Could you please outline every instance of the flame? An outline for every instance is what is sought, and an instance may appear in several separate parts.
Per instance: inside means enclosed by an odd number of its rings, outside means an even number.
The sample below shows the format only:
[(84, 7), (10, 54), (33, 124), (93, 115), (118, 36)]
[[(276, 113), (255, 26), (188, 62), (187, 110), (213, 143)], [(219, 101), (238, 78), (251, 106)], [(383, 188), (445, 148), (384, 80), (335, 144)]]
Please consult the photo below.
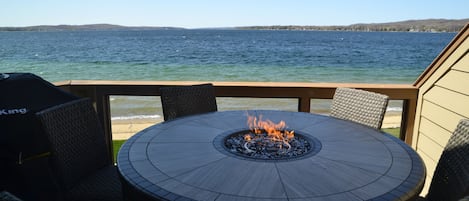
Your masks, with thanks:
[(248, 142), (252, 140), (252, 138), (250, 134), (246, 134), (245, 136), (244, 134), (244, 140)]
[[(258, 119), (256, 116), (252, 116), (248, 115), (247, 122), (248, 125), (251, 131), (255, 134), (260, 134), (263, 132), (265, 132), (270, 140), (275, 141), (282, 141), (286, 143), (290, 142), (294, 137), (294, 131), (289, 131), (285, 130), (286, 126), (286, 124), (283, 120), (278, 123), (275, 123), (270, 120), (263, 120), (261, 115), (260, 114)], [(249, 140), (251, 140), (251, 136), (249, 136)], [(246, 137), (245, 135), (245, 139), (246, 141)]]

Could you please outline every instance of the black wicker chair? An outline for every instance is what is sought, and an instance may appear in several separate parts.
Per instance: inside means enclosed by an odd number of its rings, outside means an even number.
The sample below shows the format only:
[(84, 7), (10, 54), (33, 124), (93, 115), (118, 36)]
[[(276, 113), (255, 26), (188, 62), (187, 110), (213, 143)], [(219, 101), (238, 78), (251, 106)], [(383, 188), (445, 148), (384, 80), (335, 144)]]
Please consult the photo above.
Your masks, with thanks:
[(460, 121), (445, 147), (443, 152), (439, 160), (432, 179), (428, 193), (425, 198), (419, 200), (438, 201), (446, 201), (469, 200), (469, 125), (469, 119), (464, 119)]
[(162, 87), (160, 88), (161, 100), (163, 110), (164, 120), (166, 121), (185, 116), (217, 111), (217, 106), (215, 92), (212, 84), (203, 84), (201, 85), (182, 86)]
[(337, 88), (333, 97), (331, 109), (331, 116), (338, 118), (353, 121), (377, 129), (381, 128), (384, 116), (388, 103), (389, 98), (385, 95), (367, 91), (357, 89), (345, 88)]
[(48, 138), (51, 149), (51, 164), (60, 187), (58, 197), (62, 200), (70, 201), (74, 200), (87, 201), (93, 200), (108, 201), (112, 201), (123, 200), (122, 195), (122, 189), (118, 174), (117, 169), (112, 162), (111, 157), (108, 151), (103, 130), (99, 123), (96, 113), (89, 99), (79, 99), (40, 111), (36, 114)]

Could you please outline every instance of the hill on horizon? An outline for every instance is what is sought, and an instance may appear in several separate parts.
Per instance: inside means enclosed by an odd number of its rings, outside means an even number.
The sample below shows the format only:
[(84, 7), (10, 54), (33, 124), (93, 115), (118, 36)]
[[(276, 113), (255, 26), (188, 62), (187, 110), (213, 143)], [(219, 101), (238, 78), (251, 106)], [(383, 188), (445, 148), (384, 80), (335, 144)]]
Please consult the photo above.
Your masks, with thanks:
[[(469, 22), (469, 18), (465, 19), (454, 20), (442, 19), (409, 20), (405, 21), (384, 23), (363, 23), (341, 26), (329, 25), (331, 26), (313, 26), (282, 25), (260, 26), (252, 26), (230, 27), (220, 28), (224, 29), (255, 30), (306, 30), (329, 31), (391, 31), (414, 32), (457, 32)], [(84, 25), (43, 25), (19, 27), (0, 27), (0, 31), (86, 31), (109, 30), (170, 30), (185, 29), (187, 28), (175, 27), (140, 26), (125, 26), (110, 24), (88, 24)], [(213, 30), (217, 28), (209, 28)]]
[(85, 25), (39, 25), (35, 26), (17, 27), (0, 27), (0, 31), (88, 31), (111, 30), (161, 30), (178, 29), (182, 29), (184, 28), (172, 27), (162, 27), (140, 26), (125, 26), (109, 24), (87, 24)]

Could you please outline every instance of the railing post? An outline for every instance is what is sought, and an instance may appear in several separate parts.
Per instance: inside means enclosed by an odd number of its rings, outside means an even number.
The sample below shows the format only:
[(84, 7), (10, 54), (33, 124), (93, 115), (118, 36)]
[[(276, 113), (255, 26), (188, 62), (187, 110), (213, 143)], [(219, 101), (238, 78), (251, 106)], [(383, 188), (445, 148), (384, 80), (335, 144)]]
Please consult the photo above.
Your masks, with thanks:
[(298, 111), (301, 112), (305, 112), (309, 113), (310, 111), (311, 103), (311, 99), (308, 97), (300, 97), (298, 100)]
[(111, 157), (112, 159), (114, 155), (113, 151), (112, 130), (111, 119), (110, 108), (110, 104), (109, 95), (104, 92), (99, 88), (96, 91), (96, 97), (97, 95), (96, 104), (96, 109), (103, 128), (106, 142), (109, 153)]
[(403, 101), (403, 106), (402, 117), (401, 122), (400, 139), (404, 141), (410, 146), (412, 146), (413, 130), (414, 129), (415, 115), (417, 104), (417, 100), (415, 99), (406, 99), (404, 100)]

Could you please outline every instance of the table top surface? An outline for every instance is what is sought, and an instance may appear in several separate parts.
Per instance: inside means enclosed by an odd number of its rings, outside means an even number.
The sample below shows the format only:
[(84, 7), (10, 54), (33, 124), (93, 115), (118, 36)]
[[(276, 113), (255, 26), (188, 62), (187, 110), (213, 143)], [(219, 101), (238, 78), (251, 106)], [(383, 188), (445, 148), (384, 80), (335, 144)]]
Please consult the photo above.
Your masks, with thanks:
[[(181, 118), (157, 124), (142, 131), (130, 138), (121, 148), (118, 155), (118, 167), (120, 173), (126, 181), (144, 193), (157, 198), (171, 200), (323, 200), (405, 200), (420, 193), (425, 179), (425, 168), (421, 159), (414, 150), (399, 139), (377, 130), (355, 123), (326, 116), (307, 113), (278, 111), (258, 110), (254, 111), (232, 111), (216, 112)], [(259, 115), (274, 122), (285, 121), (289, 129), (316, 140), (319, 143), (314, 154), (291, 160), (273, 160), (269, 161), (248, 159), (229, 153), (220, 148), (218, 141), (228, 134), (236, 131), (248, 129), (246, 112), (252, 115)]]

